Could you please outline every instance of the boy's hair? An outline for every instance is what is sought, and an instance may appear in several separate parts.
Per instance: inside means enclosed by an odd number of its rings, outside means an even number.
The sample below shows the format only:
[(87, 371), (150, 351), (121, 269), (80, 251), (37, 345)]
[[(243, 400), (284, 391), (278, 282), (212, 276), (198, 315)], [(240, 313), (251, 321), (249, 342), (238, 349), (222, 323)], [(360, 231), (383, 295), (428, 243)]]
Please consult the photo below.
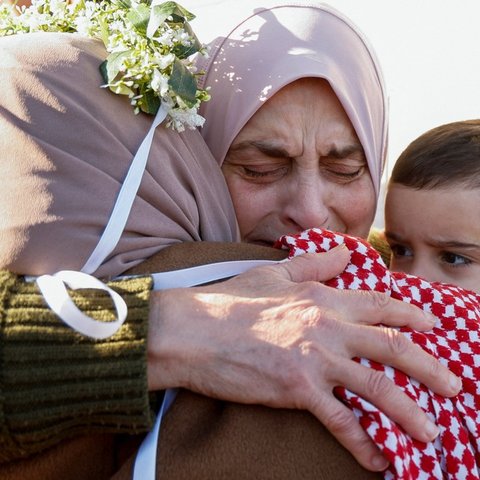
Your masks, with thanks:
[(399, 157), (395, 164), (389, 182), (417, 189), (430, 189), (441, 187), (461, 186), (468, 189), (480, 188), (480, 120), (473, 120), (459, 121), (442, 125), (427, 131), (409, 144)]

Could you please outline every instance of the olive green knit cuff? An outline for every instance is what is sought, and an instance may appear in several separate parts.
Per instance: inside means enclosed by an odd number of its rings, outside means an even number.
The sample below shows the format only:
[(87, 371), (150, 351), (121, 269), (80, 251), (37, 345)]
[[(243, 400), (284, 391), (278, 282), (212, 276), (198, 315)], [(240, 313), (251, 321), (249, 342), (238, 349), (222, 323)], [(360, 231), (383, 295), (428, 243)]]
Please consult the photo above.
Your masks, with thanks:
[[(73, 435), (93, 432), (138, 433), (150, 429), (153, 419), (147, 386), (146, 359), (149, 297), (152, 286), (152, 277), (141, 277), (108, 283), (127, 301), (128, 317), (121, 329), (113, 337), (103, 340), (92, 340), (76, 332), (62, 322), (46, 305), (34, 282), (28, 283), (8, 272), (0, 271), (0, 461), (12, 460), (39, 451)], [(114, 319), (113, 308), (109, 297), (97, 290), (71, 292), (73, 300), (82, 311), (99, 320), (110, 321)]]

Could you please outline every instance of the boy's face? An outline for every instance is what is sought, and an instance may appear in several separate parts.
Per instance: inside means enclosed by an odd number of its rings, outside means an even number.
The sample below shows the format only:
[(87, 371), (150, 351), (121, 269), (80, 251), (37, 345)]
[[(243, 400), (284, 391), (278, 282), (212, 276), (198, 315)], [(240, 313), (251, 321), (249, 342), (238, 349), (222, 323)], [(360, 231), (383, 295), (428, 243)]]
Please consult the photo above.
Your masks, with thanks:
[(394, 271), (400, 271), (421, 277), (427, 280), (453, 284), (480, 293), (480, 189), (465, 190), (459, 187), (418, 190), (396, 184), (390, 184), (387, 195), (385, 209), (385, 231), (387, 240), (392, 250), (390, 269)]

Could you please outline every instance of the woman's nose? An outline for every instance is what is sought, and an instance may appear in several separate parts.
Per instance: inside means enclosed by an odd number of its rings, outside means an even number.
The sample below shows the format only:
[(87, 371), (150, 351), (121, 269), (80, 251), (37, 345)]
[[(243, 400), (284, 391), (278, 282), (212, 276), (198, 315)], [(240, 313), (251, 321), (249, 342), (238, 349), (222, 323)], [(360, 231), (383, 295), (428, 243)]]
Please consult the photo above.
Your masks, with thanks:
[(328, 206), (328, 201), (329, 195), (326, 186), (322, 184), (321, 180), (317, 178), (311, 178), (293, 185), (289, 190), (289, 198), (286, 199), (285, 213), (287, 221), (295, 224), (299, 230), (304, 230), (310, 228), (326, 228), (329, 224), (330, 210)]

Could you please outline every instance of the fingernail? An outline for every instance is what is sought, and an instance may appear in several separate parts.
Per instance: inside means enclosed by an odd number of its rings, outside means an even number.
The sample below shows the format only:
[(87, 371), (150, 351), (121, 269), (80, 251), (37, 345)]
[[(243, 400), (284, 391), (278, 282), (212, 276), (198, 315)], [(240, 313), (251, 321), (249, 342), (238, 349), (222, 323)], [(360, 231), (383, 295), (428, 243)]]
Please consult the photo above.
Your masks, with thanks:
[(389, 463), (387, 459), (386, 459), (381, 455), (377, 455), (372, 458), (372, 466), (374, 470), (381, 471), (385, 470), (388, 467)]
[(449, 383), (452, 390), (456, 393), (460, 390), (462, 386), (462, 382), (460, 378), (453, 374), (450, 374), (449, 379)]
[(425, 431), (428, 437), (429, 442), (430, 441), (434, 439), (438, 436), (439, 432), (439, 428), (435, 424), (430, 421), (427, 421), (425, 427)]

